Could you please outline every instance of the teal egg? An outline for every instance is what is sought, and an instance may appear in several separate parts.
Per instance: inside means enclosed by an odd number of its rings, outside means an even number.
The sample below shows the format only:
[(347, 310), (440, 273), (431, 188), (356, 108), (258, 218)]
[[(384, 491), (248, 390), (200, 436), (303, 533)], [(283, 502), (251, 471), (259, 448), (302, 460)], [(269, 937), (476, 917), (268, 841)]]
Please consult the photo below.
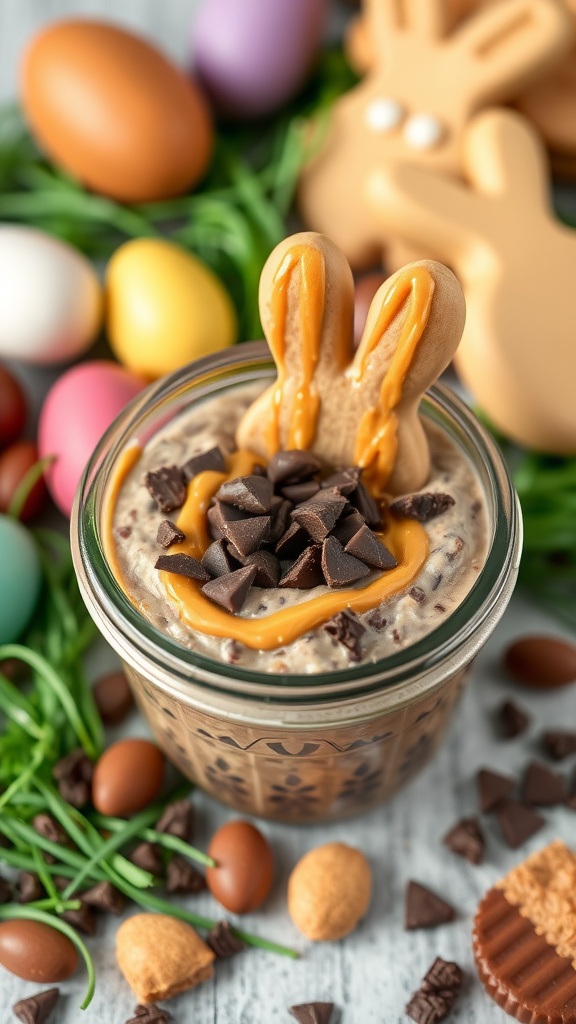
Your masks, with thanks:
[(17, 639), (29, 623), (38, 599), (42, 577), (40, 559), (33, 538), (23, 525), (7, 515), (0, 515), (0, 644), (8, 643)]

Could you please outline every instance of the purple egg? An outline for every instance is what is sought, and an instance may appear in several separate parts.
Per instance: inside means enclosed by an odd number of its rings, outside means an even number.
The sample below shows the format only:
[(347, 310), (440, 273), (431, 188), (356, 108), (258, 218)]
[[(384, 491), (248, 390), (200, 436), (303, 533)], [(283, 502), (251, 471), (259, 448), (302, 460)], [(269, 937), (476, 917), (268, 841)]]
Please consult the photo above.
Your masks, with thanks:
[(286, 103), (304, 83), (320, 47), (327, 18), (328, 0), (205, 0), (193, 25), (190, 53), (195, 75), (219, 112), (233, 117), (248, 118), (270, 114)]

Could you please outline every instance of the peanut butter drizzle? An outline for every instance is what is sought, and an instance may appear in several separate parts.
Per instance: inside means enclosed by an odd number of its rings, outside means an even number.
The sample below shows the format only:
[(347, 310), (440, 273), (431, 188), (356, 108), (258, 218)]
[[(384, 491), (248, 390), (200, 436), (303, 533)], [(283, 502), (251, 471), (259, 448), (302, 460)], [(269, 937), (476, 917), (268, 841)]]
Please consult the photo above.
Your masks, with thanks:
[(398, 417), (396, 410), (401, 401), (403, 384), (412, 362), (418, 344), (428, 321), (435, 283), (426, 267), (416, 266), (399, 273), (389, 288), (376, 321), (369, 335), (363, 339), (354, 361), (352, 379), (359, 382), (366, 371), (371, 354), (409, 296), (410, 302), (395, 351), (381, 385), (378, 406), (365, 411), (360, 422), (356, 440), (355, 463), (364, 469), (368, 469), (372, 489), (383, 493), (396, 461)]
[(286, 336), (289, 288), (296, 268), (300, 271), (302, 292), (299, 308), (300, 347), (302, 378), (295, 396), (291, 414), (286, 449), (305, 449), (311, 447), (314, 439), (320, 400), (313, 382), (314, 375), (320, 353), (325, 289), (325, 267), (323, 254), (310, 246), (295, 245), (288, 251), (273, 280), (271, 304), (271, 326), (269, 342), (277, 366), (278, 376), (273, 395), (272, 412), (267, 428), (267, 449), (270, 457), (280, 448), (280, 430), (279, 419), (283, 393), (287, 378), (286, 359)]
[(115, 578), (129, 598), (131, 596), (125, 585), (117, 554), (117, 550), (113, 530), (113, 521), (116, 504), (120, 490), (126, 477), (139, 460), (142, 454), (142, 449), (139, 444), (135, 443), (125, 448), (121, 453), (106, 485), (103, 503), (102, 528), (103, 546), (107, 560)]

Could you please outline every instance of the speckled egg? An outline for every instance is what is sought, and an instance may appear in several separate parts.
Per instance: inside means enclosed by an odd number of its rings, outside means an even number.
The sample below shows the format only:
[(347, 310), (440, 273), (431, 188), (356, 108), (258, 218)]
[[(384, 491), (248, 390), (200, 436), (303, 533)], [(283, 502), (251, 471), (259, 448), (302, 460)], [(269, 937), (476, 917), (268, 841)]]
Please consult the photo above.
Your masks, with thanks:
[(0, 514), (0, 644), (10, 643), (18, 638), (30, 621), (39, 596), (42, 575), (39, 556), (33, 537), (20, 522), (6, 515)]

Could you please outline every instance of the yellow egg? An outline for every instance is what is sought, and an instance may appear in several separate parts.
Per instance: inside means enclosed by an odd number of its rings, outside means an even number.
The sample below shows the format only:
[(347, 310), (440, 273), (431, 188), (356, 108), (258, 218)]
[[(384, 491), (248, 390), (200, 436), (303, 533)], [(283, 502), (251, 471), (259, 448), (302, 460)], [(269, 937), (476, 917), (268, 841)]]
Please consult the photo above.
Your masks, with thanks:
[(107, 327), (110, 343), (118, 359), (128, 368), (150, 378), (156, 378), (173, 371), (196, 359), (234, 344), (237, 334), (237, 319), (231, 299), (217, 276), (197, 258), (178, 245), (161, 239), (138, 239), (126, 243), (117, 250), (108, 265), (106, 276), (107, 304)]

